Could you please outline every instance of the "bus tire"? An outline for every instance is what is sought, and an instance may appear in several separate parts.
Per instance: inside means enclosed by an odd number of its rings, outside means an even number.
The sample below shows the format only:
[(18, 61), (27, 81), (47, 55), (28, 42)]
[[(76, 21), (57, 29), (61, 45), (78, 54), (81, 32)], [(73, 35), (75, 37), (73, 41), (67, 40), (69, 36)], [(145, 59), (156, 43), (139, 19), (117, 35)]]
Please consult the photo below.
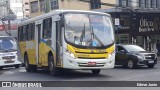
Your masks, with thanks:
[(49, 67), (49, 71), (52, 76), (58, 76), (58, 71), (59, 73), (58, 68), (55, 67), (54, 64), (54, 60), (53, 56), (49, 56), (48, 59), (49, 59), (48, 62)]
[(31, 65), (29, 63), (28, 57), (25, 53), (24, 58), (24, 60), (25, 68), (27, 72), (31, 72)]
[(93, 74), (97, 74), (95, 75), (99, 74), (101, 70), (99, 69), (95, 69), (91, 70)]

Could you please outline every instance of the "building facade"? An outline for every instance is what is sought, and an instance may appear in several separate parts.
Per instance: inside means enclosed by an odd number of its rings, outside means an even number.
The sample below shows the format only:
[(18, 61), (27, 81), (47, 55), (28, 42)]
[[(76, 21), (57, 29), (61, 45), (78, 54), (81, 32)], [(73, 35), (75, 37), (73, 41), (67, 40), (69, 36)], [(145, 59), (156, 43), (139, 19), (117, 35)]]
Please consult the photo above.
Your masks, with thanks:
[(80, 10), (86, 10), (101, 9), (115, 7), (116, 5), (116, 0), (30, 0), (30, 7), (31, 17), (34, 17), (48, 12), (52, 10), (59, 9), (65, 9)]
[(8, 12), (7, 8), (8, 2), (7, 4), (8, 0), (0, 0), (0, 17), (2, 17), (8, 13), (7, 10)]
[(14, 14), (16, 14), (17, 18), (18, 19), (23, 18), (23, 12), (22, 5), (23, 7), (22, 2), (24, 0), (8, 0), (9, 2), (10, 9), (11, 9)]
[(23, 18), (27, 18), (30, 17), (30, 11), (29, 0), (23, 0), (22, 5), (23, 3)]
[[(116, 3), (117, 1), (116, 7), (115, 7), (111, 9), (102, 9), (98, 11), (110, 13), (114, 20), (115, 26), (116, 39), (117, 43), (130, 43), (139, 45), (148, 50), (157, 52), (156, 44), (159, 39), (160, 41), (160, 0), (117, 0)], [(118, 25), (117, 23), (118, 21)]]
[(22, 5), (22, 0), (0, 0), (0, 11), (1, 9), (0, 14), (1, 16), (5, 15), (9, 13), (14, 13), (17, 17), (17, 19), (23, 18), (23, 14)]

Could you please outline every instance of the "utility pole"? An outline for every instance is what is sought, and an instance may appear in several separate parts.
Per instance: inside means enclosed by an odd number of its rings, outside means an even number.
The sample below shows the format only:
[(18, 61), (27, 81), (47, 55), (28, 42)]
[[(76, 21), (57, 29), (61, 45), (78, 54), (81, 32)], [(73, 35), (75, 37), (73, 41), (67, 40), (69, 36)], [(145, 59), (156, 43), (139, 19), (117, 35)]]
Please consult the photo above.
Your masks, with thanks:
[[(8, 36), (11, 36), (10, 30), (11, 32), (11, 26), (10, 19), (8, 19), (8, 31), (10, 32), (6, 32), (10, 35)], [(10, 10), (9, 3), (7, 0), (6, 3), (7, 7), (6, 5), (7, 9), (7, 14), (9, 15), (10, 14)]]

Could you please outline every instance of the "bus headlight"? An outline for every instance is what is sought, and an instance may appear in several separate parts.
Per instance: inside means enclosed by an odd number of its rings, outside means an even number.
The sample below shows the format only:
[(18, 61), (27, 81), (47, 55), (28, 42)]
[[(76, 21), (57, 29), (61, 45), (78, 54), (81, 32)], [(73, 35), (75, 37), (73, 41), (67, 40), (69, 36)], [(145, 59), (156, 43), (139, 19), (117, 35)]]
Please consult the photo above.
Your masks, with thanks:
[(73, 58), (75, 58), (75, 55), (70, 51), (66, 49), (65, 50), (65, 54)]
[(108, 56), (108, 58), (111, 58), (113, 56), (114, 52), (115, 51), (111, 52)]

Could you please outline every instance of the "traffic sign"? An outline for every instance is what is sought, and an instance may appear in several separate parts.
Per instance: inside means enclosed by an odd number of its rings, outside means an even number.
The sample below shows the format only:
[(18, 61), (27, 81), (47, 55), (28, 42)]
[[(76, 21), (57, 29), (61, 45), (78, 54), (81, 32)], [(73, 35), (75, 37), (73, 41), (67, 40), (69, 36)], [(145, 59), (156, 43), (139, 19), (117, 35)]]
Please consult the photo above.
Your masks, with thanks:
[(120, 25), (120, 23), (119, 18), (115, 18), (115, 25)]

